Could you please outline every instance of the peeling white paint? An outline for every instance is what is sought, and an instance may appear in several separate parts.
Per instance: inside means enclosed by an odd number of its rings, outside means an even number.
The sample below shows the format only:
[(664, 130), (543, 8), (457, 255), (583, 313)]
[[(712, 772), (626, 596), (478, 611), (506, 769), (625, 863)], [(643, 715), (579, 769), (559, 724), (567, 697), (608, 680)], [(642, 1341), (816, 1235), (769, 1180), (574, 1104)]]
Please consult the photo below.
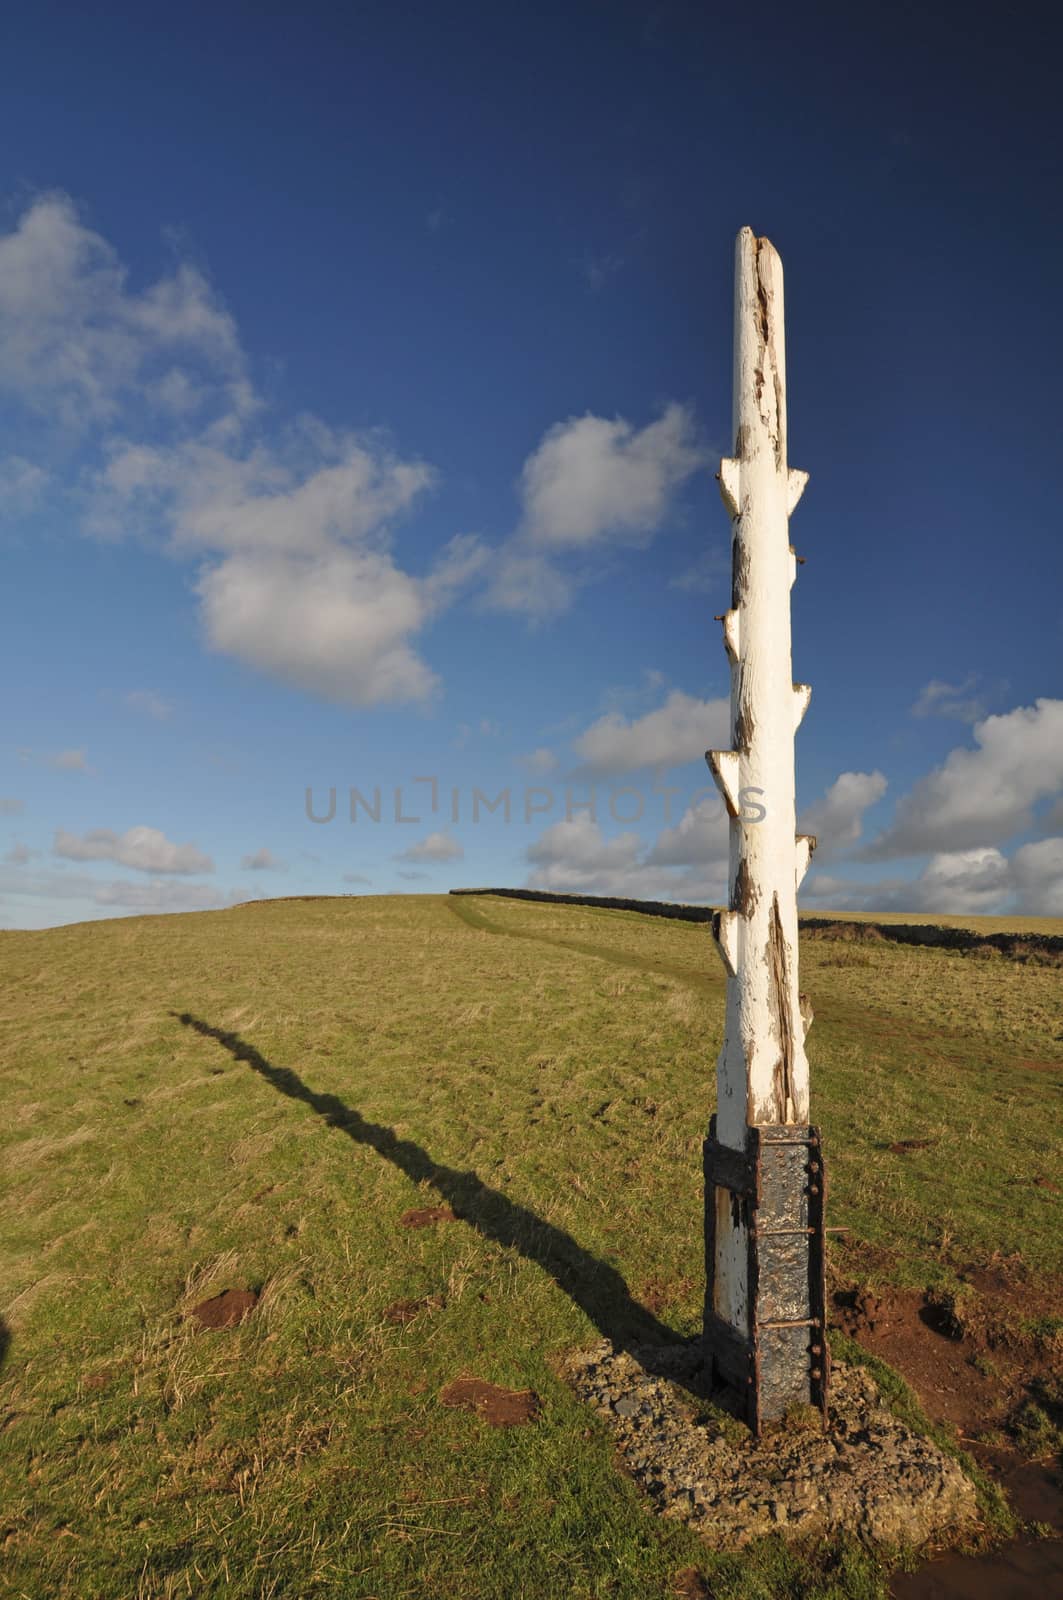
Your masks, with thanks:
[[(717, 1139), (736, 1149), (744, 1149), (749, 1123), (808, 1122), (808, 1065), (803, 1043), (806, 1027), (798, 995), (797, 886), (808, 864), (815, 841), (795, 834), (794, 734), (809, 704), (810, 686), (792, 683), (790, 591), (798, 566), (789, 542), (788, 520), (808, 481), (808, 473), (788, 467), (782, 264), (773, 246), (746, 227), (736, 242), (734, 398), (735, 452), (719, 469), (720, 492), (732, 519), (733, 603), (723, 620), (724, 640), (732, 670), (731, 719), (732, 750), (706, 755), (730, 816), (730, 910), (717, 919), (717, 939), (728, 973), (725, 1037), (718, 1063)], [(715, 1299), (721, 1315), (744, 1331), (746, 1314), (745, 1230), (726, 1208), (718, 1207)], [(747, 788), (756, 789), (766, 815), (755, 821), (745, 815), (738, 796)]]

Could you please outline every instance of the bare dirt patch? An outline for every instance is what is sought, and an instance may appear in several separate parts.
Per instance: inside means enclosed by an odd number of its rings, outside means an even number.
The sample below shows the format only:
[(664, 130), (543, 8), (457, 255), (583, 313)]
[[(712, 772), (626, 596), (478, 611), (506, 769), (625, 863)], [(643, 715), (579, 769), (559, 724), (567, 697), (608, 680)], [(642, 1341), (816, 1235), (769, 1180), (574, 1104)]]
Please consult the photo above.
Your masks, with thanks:
[(459, 1220), (449, 1205), (440, 1205), (431, 1207), (416, 1208), (406, 1211), (399, 1219), (400, 1226), (411, 1228), (423, 1228), (439, 1222), (450, 1222)]
[(383, 1313), (384, 1321), (396, 1325), (401, 1325), (411, 1321), (423, 1312), (441, 1308), (444, 1303), (443, 1297), (438, 1295), (417, 1299), (399, 1299), (388, 1306)]
[(672, 1594), (679, 1600), (712, 1600), (712, 1592), (707, 1582), (696, 1567), (690, 1566), (677, 1571), (672, 1578)]
[(514, 1391), (473, 1376), (463, 1375), (447, 1384), (438, 1397), (443, 1405), (471, 1410), (493, 1426), (510, 1426), (522, 1424), (536, 1419), (540, 1411), (540, 1400), (532, 1390)]
[(255, 1290), (228, 1290), (200, 1303), (190, 1311), (189, 1316), (197, 1320), (204, 1328), (218, 1329), (238, 1324), (256, 1308), (259, 1296)]

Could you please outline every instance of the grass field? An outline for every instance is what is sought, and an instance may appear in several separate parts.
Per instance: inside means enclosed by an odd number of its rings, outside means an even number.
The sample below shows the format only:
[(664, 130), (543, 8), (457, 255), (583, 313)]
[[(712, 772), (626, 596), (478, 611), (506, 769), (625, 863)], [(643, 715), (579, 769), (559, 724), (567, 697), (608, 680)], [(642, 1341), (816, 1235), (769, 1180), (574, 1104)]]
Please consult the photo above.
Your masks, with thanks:
[[(534, 1600), (670, 1596), (680, 1570), (696, 1567), (722, 1600), (879, 1595), (881, 1568), (855, 1549), (792, 1554), (770, 1540), (740, 1559), (713, 1557), (687, 1529), (654, 1518), (614, 1464), (608, 1438), (555, 1374), (563, 1352), (600, 1337), (692, 1335), (702, 1300), (700, 1158), (722, 1028), (724, 979), (706, 927), (586, 908), (427, 896), (257, 903), (224, 912), (104, 922), (1, 936), (4, 1247), (0, 1299), (9, 1342), (0, 1385), (0, 1459), (4, 1553), (0, 1592), (29, 1597), (301, 1596)], [(804, 940), (802, 982), (812, 999), (813, 1116), (825, 1129), (833, 1222), (876, 1251), (876, 1271), (909, 1284), (950, 1286), (960, 1263), (1016, 1254), (1045, 1282), (1063, 1273), (1059, 1194), (1042, 1180), (1063, 1166), (1058, 1101), (1063, 1072), (1060, 968), (889, 944)], [(462, 1373), (539, 1395), (539, 1419), (507, 1429), (439, 1403), (440, 1390)], [(237, 1327), (205, 1332), (185, 1313), (224, 1288), (260, 1289), (258, 1308)], [(461, 1220), (403, 1227), (408, 1210), (443, 1204)], [(426, 1303), (408, 1322), (388, 1320), (399, 1300)], [(932, 1142), (900, 1158), (887, 1147), (906, 1138)]]

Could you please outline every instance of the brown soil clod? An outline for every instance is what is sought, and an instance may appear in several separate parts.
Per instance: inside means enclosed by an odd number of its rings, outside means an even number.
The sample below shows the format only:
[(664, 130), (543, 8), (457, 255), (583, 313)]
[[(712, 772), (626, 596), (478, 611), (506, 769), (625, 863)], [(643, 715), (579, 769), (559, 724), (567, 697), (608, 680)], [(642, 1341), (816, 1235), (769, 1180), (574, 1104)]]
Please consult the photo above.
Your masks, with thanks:
[(915, 1138), (902, 1140), (891, 1143), (887, 1147), (890, 1153), (897, 1154), (905, 1154), (914, 1151), (933, 1147), (938, 1142), (934, 1139), (924, 1138), (920, 1139)]
[(431, 1207), (415, 1208), (407, 1211), (398, 1219), (401, 1226), (409, 1228), (422, 1228), (438, 1222), (447, 1222), (459, 1220), (449, 1205), (440, 1205)]
[(672, 1594), (679, 1600), (711, 1600), (711, 1591), (705, 1579), (696, 1567), (688, 1566), (676, 1572), (672, 1579)]
[(256, 1308), (259, 1298), (255, 1290), (233, 1290), (229, 1289), (193, 1307), (189, 1315), (207, 1329), (218, 1329), (238, 1324)]
[(395, 1301), (384, 1310), (383, 1315), (385, 1321), (395, 1325), (402, 1325), (411, 1321), (423, 1311), (439, 1309), (444, 1303), (442, 1296), (435, 1295), (419, 1299), (400, 1299)]
[(439, 1397), (443, 1405), (471, 1410), (493, 1426), (512, 1426), (535, 1420), (540, 1412), (540, 1398), (531, 1390), (514, 1391), (468, 1375), (462, 1375), (445, 1386)]

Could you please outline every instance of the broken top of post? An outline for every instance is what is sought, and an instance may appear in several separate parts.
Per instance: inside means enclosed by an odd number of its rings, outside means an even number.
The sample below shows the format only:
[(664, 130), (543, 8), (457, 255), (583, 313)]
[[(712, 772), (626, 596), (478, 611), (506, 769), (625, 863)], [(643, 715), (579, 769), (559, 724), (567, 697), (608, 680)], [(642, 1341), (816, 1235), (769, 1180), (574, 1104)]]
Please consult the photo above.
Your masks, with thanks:
[(731, 669), (731, 749), (706, 755), (730, 816), (730, 905), (714, 917), (714, 934), (728, 974), (725, 1037), (717, 1068), (718, 1108), (706, 1147), (707, 1343), (720, 1374), (744, 1393), (752, 1425), (802, 1399), (825, 1403), (826, 1377), (822, 1297), (822, 1170), (817, 1133), (808, 1127), (808, 1065), (803, 1040), (812, 1017), (799, 998), (796, 892), (816, 841), (795, 834), (794, 735), (809, 703), (810, 688), (792, 682), (789, 592), (798, 568), (787, 525), (809, 477), (788, 465), (782, 266), (772, 244), (745, 227), (735, 244), (734, 455), (721, 463), (719, 485), (732, 521), (732, 597), (722, 626)]

